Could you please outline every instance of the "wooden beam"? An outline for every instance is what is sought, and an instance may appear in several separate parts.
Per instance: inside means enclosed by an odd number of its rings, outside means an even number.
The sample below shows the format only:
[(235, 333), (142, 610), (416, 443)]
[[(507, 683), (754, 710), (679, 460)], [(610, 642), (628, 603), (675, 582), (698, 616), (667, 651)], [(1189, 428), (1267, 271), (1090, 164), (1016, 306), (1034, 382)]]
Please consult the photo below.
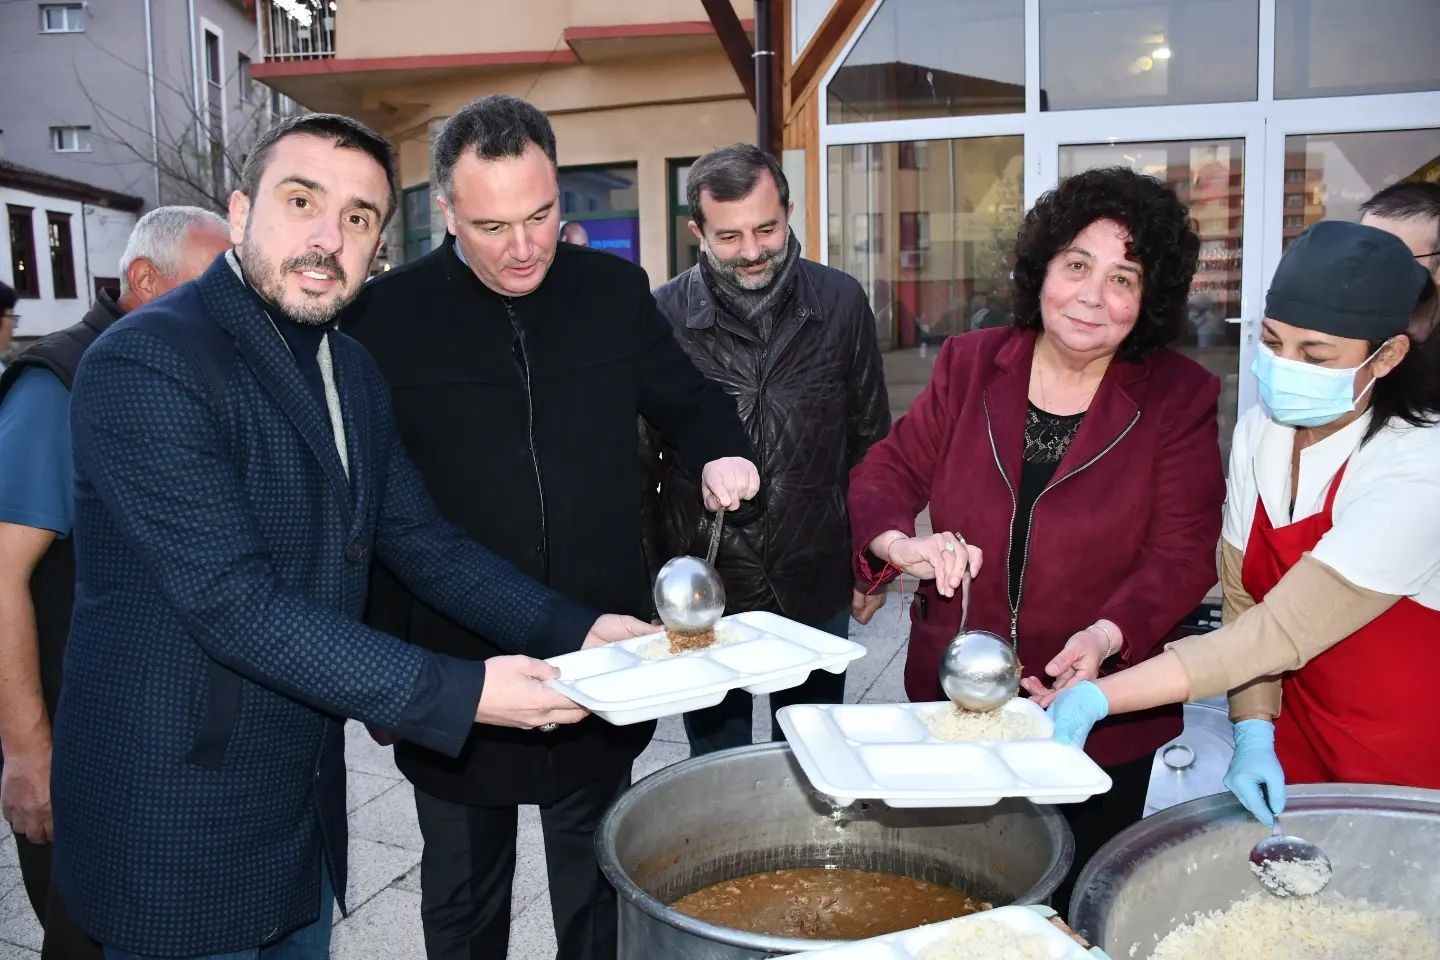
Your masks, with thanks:
[(701, 0), (707, 15), (718, 36), (749, 102), (755, 104), (754, 50), (739, 18), (729, 0)]
[(880, 0), (836, 0), (835, 4), (825, 18), (795, 64), (790, 78), (792, 103), (796, 103), (808, 93), (808, 88), (822, 75), (841, 46), (846, 42), (861, 18), (871, 5)]

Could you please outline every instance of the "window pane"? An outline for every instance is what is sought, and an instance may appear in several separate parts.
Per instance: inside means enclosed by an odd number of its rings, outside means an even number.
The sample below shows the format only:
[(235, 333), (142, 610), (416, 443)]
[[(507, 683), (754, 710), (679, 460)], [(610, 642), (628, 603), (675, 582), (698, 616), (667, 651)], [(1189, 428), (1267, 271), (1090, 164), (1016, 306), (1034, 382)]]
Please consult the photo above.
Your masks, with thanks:
[(1257, 98), (1258, 48), (1258, 0), (1117, 0), (1099, 5), (1092, 0), (1041, 0), (1041, 108), (1047, 110), (1242, 101)]
[(885, 0), (827, 87), (828, 122), (841, 123), (911, 118), (1016, 113), (1024, 111), (1024, 0)]
[(670, 276), (675, 276), (695, 266), (700, 256), (700, 243), (688, 227), (691, 217), (688, 204), (688, 180), (693, 161), (671, 161), (671, 194), (670, 198), (671, 212), (671, 229)]
[(1287, 247), (1309, 225), (1324, 219), (1357, 220), (1360, 205), (1377, 191), (1400, 180), (1440, 180), (1440, 129), (1417, 130), (1287, 136), (1285, 145), (1284, 224), (1282, 246)]
[(51, 261), (54, 296), (58, 299), (73, 299), (77, 297), (70, 224), (70, 215), (51, 212), (47, 214), (49, 249)]
[(205, 61), (205, 68), (208, 82), (215, 85), (220, 85), (222, 81), (220, 62), (220, 38), (215, 34), (206, 30), (204, 37)]
[(84, 10), (82, 6), (76, 5), (42, 5), (41, 10), (41, 30), (47, 32), (80, 32), (84, 30)]
[(38, 275), (35, 258), (34, 236), (32, 222), (32, 207), (7, 206), (7, 215), (12, 261), (13, 286), (19, 298), (39, 298)]
[(638, 176), (636, 164), (599, 167), (561, 169), (558, 176), (561, 193), (561, 217), (567, 223), (562, 227), (561, 240), (608, 251), (639, 264)]
[[(1023, 141), (1019, 136), (956, 140), (840, 146), (829, 149), (829, 264), (856, 277), (866, 290), (875, 311), (880, 349), (910, 351), (910, 357), (887, 363), (892, 407), (897, 413), (906, 409), (927, 382), (936, 351), (930, 348), (952, 334), (1009, 323), (1009, 276), (1013, 244), (1023, 211)], [(901, 150), (913, 152), (918, 148), (926, 157), (926, 165), (913, 169), (899, 163)]]
[(1440, 86), (1440, 7), (1432, 0), (1276, 0), (1275, 96), (1279, 98), (1350, 95), (1437, 90)]
[(1123, 165), (1169, 184), (1189, 207), (1201, 239), (1199, 264), (1190, 288), (1189, 321), (1179, 341), (1171, 346), (1203, 365), (1221, 379), (1219, 422), (1221, 444), (1227, 461), (1237, 413), (1239, 375), (1240, 327), (1225, 320), (1240, 317), (1240, 297), (1243, 260), (1244, 184), (1244, 140), (1243, 139), (1066, 146), (1060, 150), (1060, 176), (1065, 177), (1096, 167)]

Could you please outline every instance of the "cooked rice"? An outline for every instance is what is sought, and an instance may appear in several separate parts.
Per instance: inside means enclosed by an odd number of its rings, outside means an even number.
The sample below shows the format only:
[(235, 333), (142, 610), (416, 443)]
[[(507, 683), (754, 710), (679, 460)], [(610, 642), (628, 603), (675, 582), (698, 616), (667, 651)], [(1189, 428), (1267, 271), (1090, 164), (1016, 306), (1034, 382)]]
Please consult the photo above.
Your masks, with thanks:
[(999, 922), (977, 921), (957, 924), (917, 954), (916, 960), (994, 960), (1001, 957), (1007, 960), (1051, 960), (1054, 954), (1051, 940), (1038, 934), (1013, 930)]
[(966, 741), (1035, 739), (1041, 737), (1041, 729), (1032, 716), (1002, 709), (988, 712), (973, 712), (954, 707), (943, 707), (926, 713), (921, 717), (931, 733), (942, 739)]
[(1322, 863), (1309, 861), (1276, 859), (1267, 859), (1261, 865), (1251, 860), (1250, 869), (1264, 885), (1290, 896), (1310, 896), (1318, 893), (1326, 887), (1331, 876), (1331, 869)]
[(1164, 936), (1151, 955), (1151, 960), (1217, 960), (1221, 958), (1243, 958), (1247, 960), (1440, 960), (1440, 927), (1411, 910), (1375, 907), (1363, 901), (1327, 896), (1281, 899), (1259, 891), (1225, 909), (1202, 914)]

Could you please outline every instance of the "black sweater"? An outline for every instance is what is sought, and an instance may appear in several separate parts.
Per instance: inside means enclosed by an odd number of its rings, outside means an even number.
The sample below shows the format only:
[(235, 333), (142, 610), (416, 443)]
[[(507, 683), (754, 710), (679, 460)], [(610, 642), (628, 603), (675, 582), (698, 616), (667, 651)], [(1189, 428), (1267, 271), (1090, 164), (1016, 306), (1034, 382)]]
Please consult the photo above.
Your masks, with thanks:
[[(449, 237), (438, 250), (371, 281), (345, 320), (345, 328), (371, 352), (391, 387), (402, 440), (445, 516), (529, 575), (577, 602), (608, 612), (650, 616), (650, 584), (641, 548), (641, 499), (644, 483), (637, 448), (637, 416), (644, 415), (693, 470), (721, 456), (754, 457), (730, 396), (696, 371), (657, 309), (644, 271), (612, 255), (561, 243), (543, 284), (524, 298), (505, 298), (485, 287), (457, 256)], [(548, 734), (478, 726), (457, 761), (405, 744), (397, 750), (401, 769), (422, 790), (445, 799), (479, 804), (546, 803), (587, 781), (625, 768), (650, 739), (652, 724), (617, 727), (593, 718)], [(477, 660), (502, 652), (424, 605), (380, 570), (373, 585), (369, 621), (427, 648)]]

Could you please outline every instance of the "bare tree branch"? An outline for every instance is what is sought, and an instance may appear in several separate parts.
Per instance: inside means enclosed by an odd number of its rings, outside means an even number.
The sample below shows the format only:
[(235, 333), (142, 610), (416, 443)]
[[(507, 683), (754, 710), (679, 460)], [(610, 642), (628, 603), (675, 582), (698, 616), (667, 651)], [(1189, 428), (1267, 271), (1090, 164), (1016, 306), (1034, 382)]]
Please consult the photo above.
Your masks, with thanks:
[[(154, 78), (157, 89), (169, 95), (157, 104), (154, 134), (151, 130), (148, 103), (136, 121), (134, 109), (123, 112), (106, 105), (86, 84), (78, 63), (73, 65), (78, 86), (93, 109), (96, 120), (95, 139), (115, 146), (127, 159), (113, 165), (141, 163), (158, 171), (162, 180), (160, 203), (181, 202), (202, 204), (221, 211), (227, 208), (231, 190), (256, 139), (272, 120), (264, 97), (257, 103), (240, 95), (238, 105), (226, 102), (221, 130), (215, 131), (208, 103), (195, 100), (194, 93), (157, 74)], [(91, 41), (93, 48), (104, 56), (148, 78), (144, 69)], [(238, 61), (235, 70), (221, 87), (221, 96), (237, 90), (241, 79)]]

